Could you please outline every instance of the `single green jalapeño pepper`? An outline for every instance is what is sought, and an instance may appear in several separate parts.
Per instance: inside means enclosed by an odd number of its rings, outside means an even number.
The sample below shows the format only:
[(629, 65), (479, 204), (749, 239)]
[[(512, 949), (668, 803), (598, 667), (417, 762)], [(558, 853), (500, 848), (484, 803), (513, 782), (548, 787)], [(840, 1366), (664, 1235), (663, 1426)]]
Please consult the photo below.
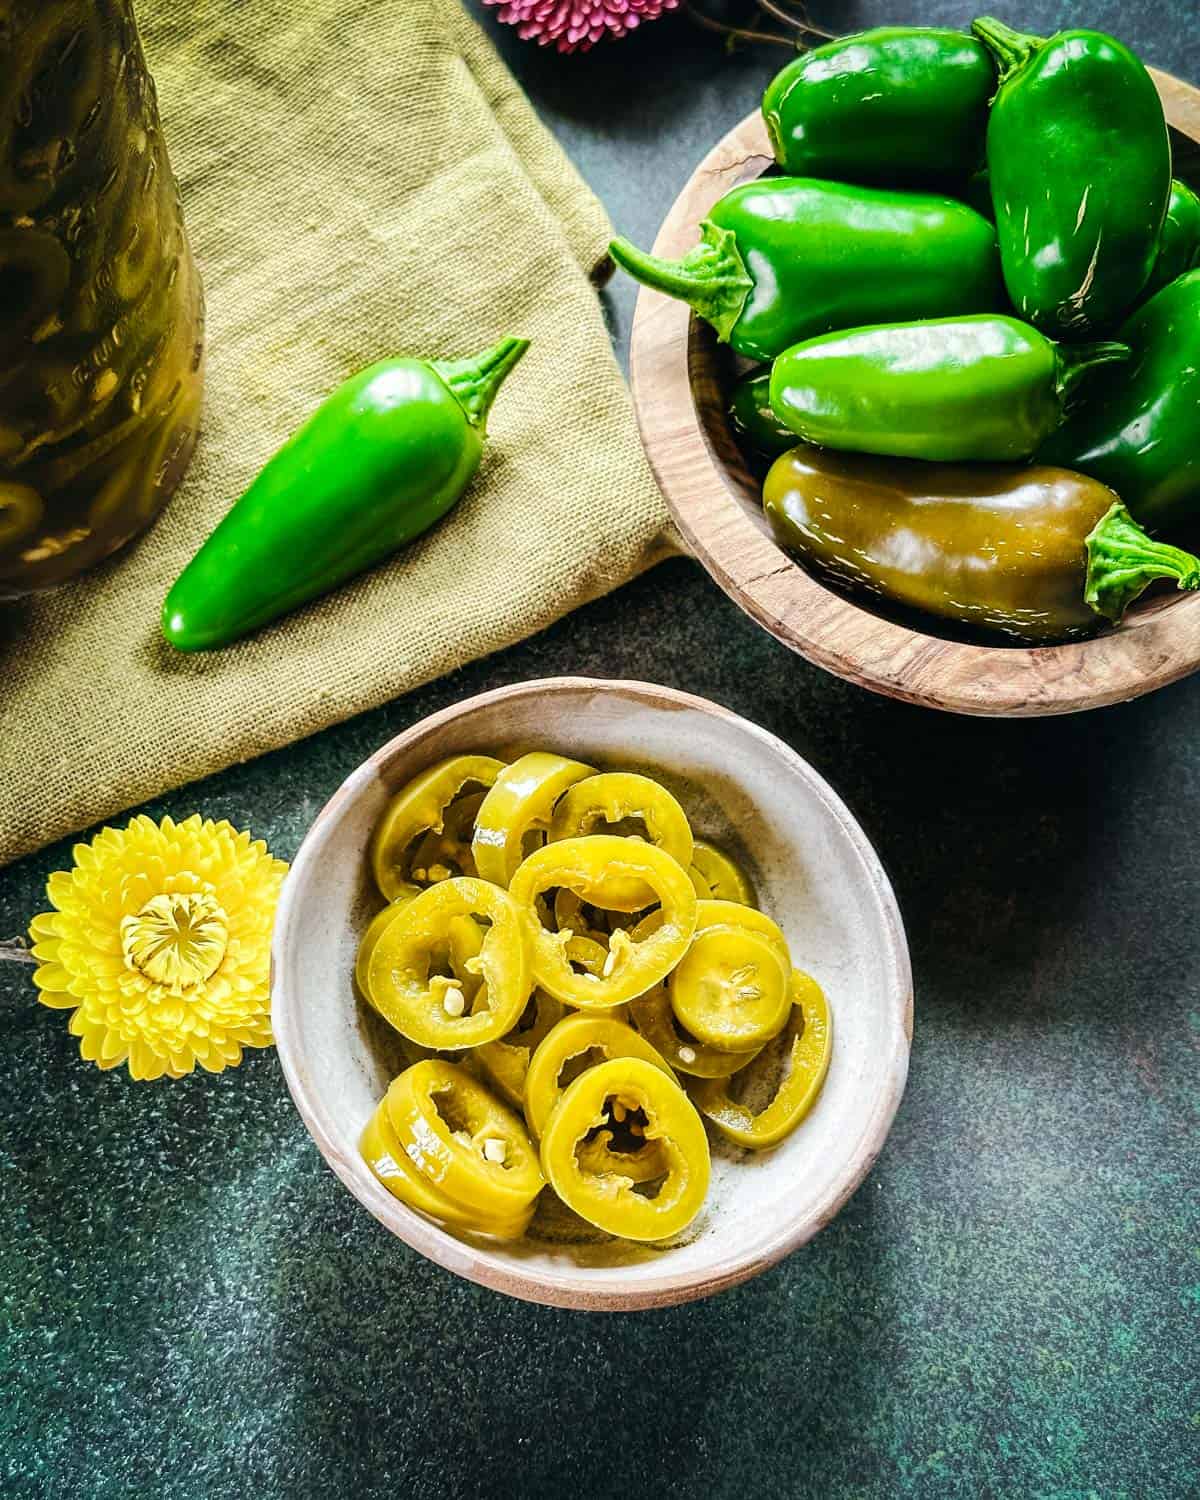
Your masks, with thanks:
[(1158, 254), (1148, 282), (1142, 293), (1142, 300), (1146, 300), (1159, 290), (1188, 271), (1200, 265), (1200, 197), (1185, 183), (1176, 179), (1172, 181), (1167, 210), (1161, 233)]
[(1055, 336), (1082, 337), (1090, 330), (1110, 328), (1136, 299), (1151, 274), (1172, 180), (1170, 146), (1161, 102), (1146, 68), (1126, 46), (1104, 34), (1086, 30), (1065, 31), (1046, 40), (1023, 34), (988, 16), (971, 27), (999, 59), (1002, 76), (987, 127), (987, 156), (1005, 284), (1019, 315)]
[(1088, 477), (1049, 467), (933, 464), (838, 454), (799, 445), (775, 461), (764, 486), (764, 508), (779, 544), (842, 584), (948, 619), (1031, 642), (1047, 642), (1089, 635), (1106, 619), (1115, 621), (1152, 579), (1172, 578), (1182, 590), (1200, 587), (1200, 559), (1151, 539), (1135, 525), (1110, 489)]
[(609, 248), (613, 259), (643, 284), (687, 302), (737, 353), (759, 360), (771, 359), (795, 342), (822, 333), (890, 319), (934, 317), (991, 310), (1002, 303), (995, 229), (966, 205), (942, 196), (893, 192), (807, 178), (766, 178), (738, 186), (718, 201), (701, 225), (702, 243), (677, 262), (658, 259), (618, 237)]
[(1081, 379), (1093, 366), (1130, 357), (1127, 345), (1113, 342), (1071, 346), (1057, 345), (1031, 327), (1007, 316), (993, 315), (867, 327), (813, 339), (789, 349), (773, 363), (769, 401), (779, 420), (810, 442), (837, 449), (937, 460), (1013, 460), (1027, 457), (1064, 421), (1068, 405)]
[(1093, 476), (1117, 491), (1141, 524), (1159, 531), (1193, 523), (1200, 514), (1200, 272), (1198, 268), (1171, 282), (1131, 315), (1119, 332), (1134, 352), (1130, 363), (1112, 371), (1086, 405), (1038, 451), (1038, 461), (1065, 465)]
[(170, 590), (162, 610), (162, 632), (170, 644), (186, 652), (223, 646), (342, 583), (430, 528), (457, 501), (472, 478), (481, 458), (487, 413), (501, 383), (529, 346), (526, 340), (509, 337), (475, 358), (454, 361), (388, 360), (369, 367), (340, 386), (274, 456), (214, 530)]
[(763, 96), (763, 114), (778, 165), (786, 173), (888, 185), (943, 182), (968, 175), (981, 154), (996, 70), (987, 49), (975, 38), (955, 29), (886, 26), (838, 38), (794, 59), (775, 76)]
[(734, 389), (729, 411), (732, 426), (746, 448), (760, 456), (773, 457), (795, 445), (797, 437), (775, 414), (770, 404), (770, 368), (750, 372), (739, 380)]

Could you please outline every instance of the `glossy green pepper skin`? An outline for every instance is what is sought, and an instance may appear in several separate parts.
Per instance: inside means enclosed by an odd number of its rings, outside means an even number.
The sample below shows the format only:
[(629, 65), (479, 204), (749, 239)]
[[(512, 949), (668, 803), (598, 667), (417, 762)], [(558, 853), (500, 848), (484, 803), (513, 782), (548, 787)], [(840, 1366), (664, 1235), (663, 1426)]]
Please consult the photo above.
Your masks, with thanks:
[(1170, 145), (1162, 106), (1151, 78), (1138, 58), (1121, 43), (1097, 31), (1068, 30), (1046, 40), (1022, 34), (987, 16), (971, 27), (1001, 64), (1001, 79), (987, 127), (987, 158), (1005, 285), (1017, 313), (1054, 337), (1079, 338), (1115, 325), (1145, 286), (1155, 260), (1171, 183)]
[(842, 37), (797, 57), (778, 73), (764, 93), (762, 111), (778, 165), (788, 174), (885, 185), (939, 184), (967, 176), (981, 155), (996, 70), (987, 49), (973, 36), (950, 28), (882, 27)]
[(1002, 461), (1026, 458), (1064, 421), (1068, 401), (1082, 377), (1095, 365), (1128, 358), (1129, 348), (1117, 342), (1062, 347), (1017, 319), (996, 315), (867, 327), (813, 339), (789, 349), (774, 362), (769, 401), (779, 419), (805, 440), (830, 448), (921, 459)]
[(367, 369), (340, 385), (268, 463), (203, 544), (169, 592), (162, 609), (162, 631), (167, 641), (181, 651), (208, 650), (228, 644), (356, 575), (428, 529), (457, 501), (474, 475), (482, 453), (487, 413), (500, 384), (528, 347), (526, 339), (506, 338), (477, 358), (458, 361), (386, 360)]
[(848, 586), (953, 621), (1036, 644), (1092, 635), (1105, 619), (1117, 621), (1128, 604), (1155, 578), (1172, 578), (1182, 590), (1200, 586), (1200, 559), (1145, 536), (1106, 486), (1080, 475), (1047, 467), (931, 464), (834, 453), (799, 445), (775, 461), (764, 485), (764, 508), (778, 542), (820, 572)]
[(806, 178), (779, 177), (741, 184), (721, 198), (701, 225), (702, 243), (676, 263), (649, 256), (622, 238), (610, 244), (611, 257), (641, 283), (686, 301), (738, 353), (757, 360), (770, 360), (792, 344), (820, 333), (893, 319), (935, 317), (992, 310), (1003, 303), (995, 229), (965, 204), (937, 195), (896, 192)]
[(1064, 465), (1094, 476), (1118, 492), (1140, 524), (1155, 530), (1181, 527), (1200, 518), (1200, 272), (1198, 268), (1171, 282), (1131, 315), (1119, 331), (1134, 353), (1128, 365), (1113, 369), (1070, 421), (1039, 450), (1037, 461)]
[(1167, 209), (1161, 233), (1159, 249), (1150, 278), (1142, 294), (1143, 302), (1187, 271), (1200, 266), (1200, 197), (1184, 182), (1173, 179)]
[(735, 387), (729, 410), (731, 423), (743, 447), (762, 457), (774, 457), (796, 444), (797, 437), (775, 414), (770, 404), (770, 369), (750, 372), (740, 379)]

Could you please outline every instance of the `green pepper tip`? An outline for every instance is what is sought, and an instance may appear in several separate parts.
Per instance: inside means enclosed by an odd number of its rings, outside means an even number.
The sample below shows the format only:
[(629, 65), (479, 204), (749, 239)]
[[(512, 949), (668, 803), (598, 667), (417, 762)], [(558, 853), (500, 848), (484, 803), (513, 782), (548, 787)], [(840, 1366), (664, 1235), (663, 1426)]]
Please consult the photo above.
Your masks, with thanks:
[(160, 630), (165, 641), (175, 650), (188, 654), (212, 650), (227, 643), (245, 631), (235, 630), (231, 636), (205, 607), (203, 599), (198, 596), (197, 585), (189, 579), (189, 564), (165, 598), (160, 613)]
[(1154, 540), (1139, 526), (1123, 503), (1117, 499), (1085, 539), (1088, 563), (1084, 597), (1087, 604), (1111, 623), (1118, 623), (1128, 607), (1153, 580), (1165, 578), (1174, 579), (1179, 590), (1190, 591), (1200, 588), (1200, 557), (1166, 543)]
[(182, 652), (190, 652), (201, 648), (195, 638), (184, 613), (172, 603), (172, 598), (169, 594), (162, 607), (160, 624), (163, 637), (170, 646)]

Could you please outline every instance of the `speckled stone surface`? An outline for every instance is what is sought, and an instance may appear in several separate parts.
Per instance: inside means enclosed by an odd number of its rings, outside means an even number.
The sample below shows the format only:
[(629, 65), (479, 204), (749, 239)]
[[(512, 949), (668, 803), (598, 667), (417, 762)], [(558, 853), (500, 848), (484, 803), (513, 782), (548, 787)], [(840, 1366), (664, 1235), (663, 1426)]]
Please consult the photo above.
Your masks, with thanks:
[[(496, 684), (569, 671), (647, 677), (712, 697), (785, 737), (848, 798), (890, 869), (908, 926), (917, 980), (917, 1033), (908, 1093), (878, 1167), (838, 1220), (808, 1248), (748, 1286), (691, 1308), (613, 1318), (534, 1309), (469, 1286), (424, 1262), (368, 1219), (325, 1167), (294, 1114), (273, 1052), (253, 1054), (238, 1072), (146, 1087), (80, 1064), (63, 1016), (35, 1005), (26, 968), (0, 964), (0, 1493), (16, 1496), (442, 1496), (1049, 1497), (1192, 1497), (1200, 1491), (1200, 1213), (1196, 1187), (1200, 1084), (1200, 678), (1099, 715), (1039, 723), (961, 721), (873, 698), (794, 658), (740, 614), (693, 564), (675, 561), (529, 643), (306, 743), (167, 797), (148, 811), (229, 816), (290, 857), (319, 805), (369, 751), (429, 711)], [(749, 105), (774, 55), (724, 56), (683, 21), (653, 27), (604, 56), (557, 61), (502, 38), (509, 58), (625, 229), (645, 240), (702, 149)], [(1200, 80), (1192, 1), (1124, 8), (1099, 1), (1086, 16), (1121, 32), (1154, 60)], [(65, 845), (0, 872), (0, 941), (21, 931)], [(959, 5), (824, 7), (841, 24), (968, 15)], [(1028, 23), (1047, 28), (1083, 18), (1077, 6), (1028, 5)], [(613, 308), (623, 332), (630, 299), (618, 289)]]

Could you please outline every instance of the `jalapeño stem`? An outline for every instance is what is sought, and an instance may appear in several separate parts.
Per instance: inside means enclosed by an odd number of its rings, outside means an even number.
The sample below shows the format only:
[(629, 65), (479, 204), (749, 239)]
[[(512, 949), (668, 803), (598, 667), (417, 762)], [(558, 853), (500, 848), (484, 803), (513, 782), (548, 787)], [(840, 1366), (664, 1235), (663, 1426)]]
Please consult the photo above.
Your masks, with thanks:
[(1045, 39), (1018, 31), (996, 18), (985, 16), (972, 21), (971, 30), (991, 51), (1000, 65), (1001, 83), (1013, 71), (1025, 63), (1043, 45)]
[(1056, 391), (1065, 409), (1073, 403), (1078, 385), (1095, 369), (1105, 364), (1127, 361), (1132, 355), (1129, 345), (1114, 341), (1100, 341), (1070, 346), (1058, 345), (1056, 351)]
[(501, 384), (529, 346), (528, 339), (506, 337), (477, 356), (451, 361), (429, 361), (430, 366), (441, 378), (461, 405), (469, 421), (482, 432), (486, 427), (487, 415)]
[(1088, 561), (1084, 598), (1097, 613), (1114, 623), (1119, 622), (1125, 610), (1153, 580), (1165, 578), (1174, 579), (1180, 591), (1200, 588), (1200, 558), (1172, 545), (1154, 540), (1135, 522), (1125, 506), (1117, 500), (1086, 537)]
[(734, 232), (720, 228), (708, 219), (700, 224), (702, 242), (678, 261), (669, 261), (644, 252), (624, 238), (617, 238), (608, 246), (612, 259), (642, 284), (684, 301), (715, 328), (721, 340), (727, 342), (740, 316), (753, 283), (737, 248)]

